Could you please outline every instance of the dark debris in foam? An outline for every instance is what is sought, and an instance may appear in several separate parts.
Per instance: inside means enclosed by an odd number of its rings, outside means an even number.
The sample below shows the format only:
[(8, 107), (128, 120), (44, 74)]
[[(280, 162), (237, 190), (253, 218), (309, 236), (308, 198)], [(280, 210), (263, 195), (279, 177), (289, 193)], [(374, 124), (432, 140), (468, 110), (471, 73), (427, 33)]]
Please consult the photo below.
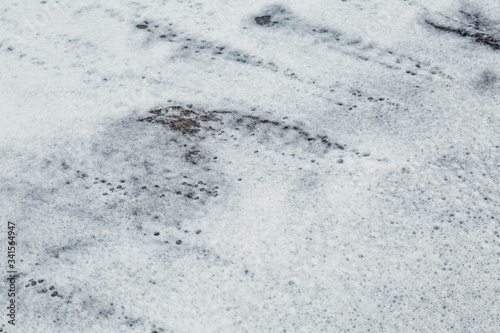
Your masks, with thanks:
[(279, 5), (273, 5), (264, 11), (264, 15), (254, 17), (254, 20), (257, 25), (265, 27), (271, 27), (277, 25), (279, 25), (291, 20), (293, 16), (291, 12), (284, 7)]
[[(200, 110), (179, 106), (167, 106), (169, 107), (155, 109), (148, 112), (153, 115), (137, 120), (143, 122), (155, 123), (166, 126), (173, 131), (179, 132), (187, 136), (196, 136), (200, 139), (205, 139), (207, 135), (216, 136), (223, 134), (225, 126), (230, 126), (240, 128), (236, 126), (242, 126), (252, 133), (259, 127), (266, 126), (274, 127), (282, 131), (289, 131), (294, 132), (303, 140), (309, 142), (316, 141), (329, 148), (344, 150), (345, 146), (339, 143), (330, 141), (328, 137), (317, 134), (312, 134), (297, 126), (279, 121), (267, 119), (251, 115), (240, 115), (235, 111), (222, 111), (216, 110), (212, 111)], [(198, 155), (198, 151), (189, 151), (187, 157), (188, 159)]]
[(63, 298), (56, 289), (55, 286), (52, 285), (48, 287), (47, 288), (45, 279), (31, 279), (26, 283), (25, 288), (33, 288), (35, 289), (37, 293), (44, 294), (48, 294), (52, 297), (54, 297), (58, 296), (59, 298)]
[[(350, 57), (365, 61), (370, 61), (389, 69), (396, 70), (404, 69), (407, 74), (414, 75), (426, 75), (426, 76), (438, 74), (441, 78), (451, 79), (451, 77), (434, 66), (425, 62), (420, 61), (404, 54), (398, 54), (386, 49), (376, 47), (369, 42), (364, 41), (360, 36), (353, 36), (350, 34), (330, 27), (313, 24), (302, 18), (283, 6), (277, 5), (273, 5), (263, 9), (259, 15), (252, 18), (256, 25), (269, 29), (270, 27), (277, 28), (284, 28), (290, 31), (297, 33), (297, 36), (312, 36), (315, 40), (314, 45), (322, 44), (326, 45), (335, 52), (340, 52)], [(301, 77), (300, 72), (297, 77), (289, 74), (285, 72), (289, 76), (304, 81), (308, 80)], [(407, 64), (402, 67), (401, 64), (402, 60)], [(406, 66), (411, 66), (412, 70), (408, 70)], [(373, 56), (374, 50), (377, 56)]]
[[(405, 70), (408, 75), (437, 75), (443, 78), (450, 79), (448, 75), (434, 66), (401, 54), (395, 54), (391, 51), (382, 49), (374, 50), (379, 54), (375, 57), (371, 56), (373, 46), (364, 42), (358, 37), (350, 37), (342, 32), (329, 27), (315, 25), (307, 22), (288, 9), (282, 6), (276, 5), (266, 7), (258, 14), (250, 18), (251, 24), (267, 29), (287, 29), (296, 33), (301, 36), (307, 35), (314, 36), (315, 44), (325, 44), (335, 52), (340, 52), (355, 58), (373, 62), (393, 70)], [(135, 28), (143, 32), (149, 42), (160, 41), (178, 44), (177, 56), (184, 58), (188, 56), (201, 56), (214, 60), (218, 59), (261, 68), (274, 72), (278, 72), (291, 79), (309, 83), (316, 84), (315, 80), (308, 78), (306, 73), (299, 73), (292, 68), (282, 68), (278, 62), (269, 59), (265, 59), (255, 55), (248, 51), (237, 49), (227, 45), (222, 45), (218, 42), (204, 39), (182, 30), (167, 19), (162, 20), (147, 20), (135, 23)], [(409, 65), (404, 67), (400, 65), (402, 59)], [(408, 66), (413, 68), (409, 71)]]
[(464, 11), (459, 11), (463, 19), (459, 26), (453, 26), (436, 22), (426, 18), (425, 23), (437, 30), (455, 34), (463, 37), (470, 38), (476, 43), (491, 47), (494, 50), (500, 50), (500, 39), (499, 37), (494, 37), (495, 34), (499, 36), (500, 32), (492, 30), (489, 23), (477, 13), (472, 14)]

